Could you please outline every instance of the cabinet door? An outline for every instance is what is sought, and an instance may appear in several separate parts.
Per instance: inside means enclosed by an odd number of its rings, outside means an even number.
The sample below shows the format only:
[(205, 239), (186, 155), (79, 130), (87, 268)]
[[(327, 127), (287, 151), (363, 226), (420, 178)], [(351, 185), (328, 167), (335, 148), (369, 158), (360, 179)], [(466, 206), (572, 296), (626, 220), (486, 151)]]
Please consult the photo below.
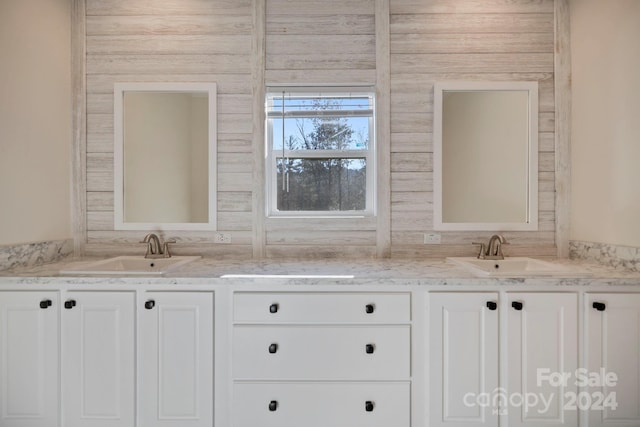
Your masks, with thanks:
[(140, 413), (139, 426), (171, 426), (180, 427), (195, 426), (212, 427), (213, 420), (213, 293), (192, 292), (150, 292), (145, 294), (140, 308), (139, 353), (138, 365), (141, 371), (141, 379), (139, 399), (140, 405)]
[[(594, 375), (594, 380), (602, 379), (597, 383), (592, 383), (592, 387), (585, 390), (594, 398), (589, 406), (589, 426), (601, 426), (634, 427), (640, 425), (640, 294), (590, 294), (588, 298), (586, 335), (588, 352), (587, 359), (588, 375)], [(598, 396), (604, 397), (601, 409), (596, 406)], [(608, 373), (615, 374), (615, 380), (608, 380)], [(608, 384), (603, 383), (606, 377)]]
[(65, 295), (62, 312), (62, 339), (63, 357), (62, 364), (63, 402), (63, 418), (65, 427), (133, 427), (135, 423), (135, 353), (134, 342), (135, 324), (134, 320), (135, 304), (135, 294), (114, 292), (70, 292)]
[[(577, 316), (577, 295), (565, 293), (510, 293), (507, 322), (508, 358), (508, 396), (510, 404), (508, 408), (508, 422), (510, 427), (519, 426), (577, 426), (577, 411), (565, 408), (568, 397), (576, 392), (575, 375), (577, 368), (578, 333)], [(568, 377), (566, 382), (554, 380), (563, 375)]]
[(58, 294), (54, 292), (32, 292), (28, 291), (12, 292), (0, 292), (0, 426), (5, 427), (49, 427), (58, 426), (58, 312)]
[(491, 405), (485, 405), (481, 397), (494, 394), (498, 388), (498, 312), (497, 307), (498, 295), (494, 293), (430, 293), (429, 364), (430, 426), (498, 426), (498, 418)]
[(404, 383), (384, 382), (386, 383), (366, 382), (359, 383), (305, 382), (252, 383), (244, 382), (234, 384), (233, 427), (404, 427), (410, 427), (410, 386), (408, 382)]

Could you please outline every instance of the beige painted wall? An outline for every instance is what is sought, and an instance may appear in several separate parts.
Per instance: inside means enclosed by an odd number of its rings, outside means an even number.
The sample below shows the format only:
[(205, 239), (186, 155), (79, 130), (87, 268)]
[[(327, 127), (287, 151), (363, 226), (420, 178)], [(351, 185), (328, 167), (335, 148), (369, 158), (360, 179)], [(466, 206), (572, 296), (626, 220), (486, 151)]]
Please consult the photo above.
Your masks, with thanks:
[(640, 2), (636, 0), (571, 0), (571, 10), (573, 94), (572, 143), (572, 204), (571, 239), (619, 245), (640, 246), (640, 80), (639, 76), (640, 64)]
[(71, 130), (70, 47), (70, 0), (2, 0), (0, 7), (0, 245), (70, 238), (70, 152)]

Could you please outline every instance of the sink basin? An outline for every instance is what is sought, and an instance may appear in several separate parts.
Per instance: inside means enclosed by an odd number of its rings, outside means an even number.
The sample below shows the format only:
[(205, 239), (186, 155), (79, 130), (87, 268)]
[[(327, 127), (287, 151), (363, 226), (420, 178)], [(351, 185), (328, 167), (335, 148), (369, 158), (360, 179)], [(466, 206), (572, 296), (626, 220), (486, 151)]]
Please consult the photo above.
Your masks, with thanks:
[(83, 263), (60, 271), (60, 274), (105, 275), (160, 275), (193, 261), (202, 258), (199, 256), (174, 256), (170, 258), (147, 259), (142, 256), (121, 256), (88, 263)]
[(483, 260), (472, 257), (450, 257), (449, 260), (465, 268), (471, 272), (479, 276), (504, 277), (552, 276), (555, 275), (580, 275), (583, 273), (568, 266), (526, 257), (507, 257), (503, 260)]

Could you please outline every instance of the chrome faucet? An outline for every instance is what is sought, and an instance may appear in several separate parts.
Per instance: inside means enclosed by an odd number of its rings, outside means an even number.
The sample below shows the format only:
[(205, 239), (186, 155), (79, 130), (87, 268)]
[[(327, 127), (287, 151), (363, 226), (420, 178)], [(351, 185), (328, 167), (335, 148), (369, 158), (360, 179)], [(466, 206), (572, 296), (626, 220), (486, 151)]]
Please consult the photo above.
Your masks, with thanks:
[(504, 256), (502, 250), (502, 244), (508, 244), (505, 238), (501, 235), (496, 234), (490, 237), (488, 245), (486, 245), (483, 243), (472, 243), (475, 245), (480, 245), (480, 250), (477, 259), (500, 260), (504, 260)]
[(149, 258), (153, 259), (158, 258), (170, 258), (171, 256), (169, 245), (171, 243), (177, 243), (173, 239), (165, 241), (162, 245), (160, 239), (157, 235), (153, 233), (148, 233), (140, 243), (143, 243), (147, 245), (147, 249), (146, 251), (145, 258)]

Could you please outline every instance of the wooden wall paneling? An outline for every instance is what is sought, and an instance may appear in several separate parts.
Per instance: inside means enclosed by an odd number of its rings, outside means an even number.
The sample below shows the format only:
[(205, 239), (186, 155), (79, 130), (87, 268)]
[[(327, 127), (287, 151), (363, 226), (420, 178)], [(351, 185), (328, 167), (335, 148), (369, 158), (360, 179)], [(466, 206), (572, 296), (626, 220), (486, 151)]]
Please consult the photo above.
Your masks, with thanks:
[(87, 15), (104, 15), (113, 16), (130, 15), (139, 16), (150, 15), (165, 16), (173, 18), (175, 16), (205, 15), (251, 15), (251, 0), (221, 0), (211, 1), (189, 0), (164, 0), (160, 2), (149, 0), (87, 0)]
[(348, 1), (340, 0), (327, 0), (320, 2), (313, 0), (267, 0), (267, 16), (280, 15), (301, 15), (305, 16), (326, 15), (361, 15), (367, 12), (373, 12), (375, 0), (352, 0)]
[(268, 236), (267, 245), (321, 245), (328, 246), (332, 245), (337, 246), (376, 246), (376, 231), (370, 231), (353, 230), (345, 231), (333, 231), (329, 232), (325, 231), (303, 230), (281, 230), (277, 231), (271, 231)]
[(568, 0), (555, 0), (555, 49), (554, 53), (555, 77), (555, 99), (556, 103), (555, 120), (555, 130), (556, 142), (555, 146), (556, 196), (556, 244), (558, 249), (557, 256), (563, 258), (569, 258), (569, 253), (571, 174), (571, 69), (570, 46), (570, 16)]
[(161, 15), (137, 15), (133, 16), (119, 15), (95, 15), (87, 16), (87, 36), (106, 35), (138, 35), (142, 34), (155, 35), (179, 35), (187, 32), (193, 35), (225, 34), (232, 35), (247, 34), (252, 35), (252, 23), (250, 14), (196, 15), (191, 15), (173, 15), (170, 20)]
[[(246, 238), (253, 222), (250, 203), (253, 183), (251, 163), (252, 151), (252, 113), (251, 51), (253, 32), (251, 0), (220, 0), (212, 3), (195, 0), (171, 0), (160, 5), (146, 0), (116, 1), (107, 2), (88, 0), (86, 11), (86, 54), (87, 138), (87, 207), (88, 247), (94, 254), (113, 245), (122, 250), (121, 234), (113, 229), (113, 86), (115, 82), (160, 82), (171, 81), (216, 82), (218, 90), (218, 166), (221, 171), (218, 177), (219, 231), (230, 232), (233, 243), (223, 247), (243, 247), (238, 253), (251, 253), (251, 241)], [(203, 231), (204, 241), (197, 242), (199, 249), (213, 253), (205, 244), (212, 245), (214, 234)], [(190, 235), (186, 232), (175, 232), (177, 238)]]
[(377, 257), (377, 251), (375, 246), (338, 246), (331, 244), (326, 246), (316, 245), (305, 246), (301, 245), (294, 246), (288, 245), (269, 245), (266, 249), (266, 259), (290, 258), (317, 259), (317, 260), (334, 259), (342, 260), (347, 259), (352, 259), (373, 258)]
[[(232, 232), (232, 245), (212, 245), (213, 233), (175, 232), (180, 244), (210, 256), (271, 258), (295, 255), (308, 257), (437, 256), (474, 253), (467, 243), (469, 238), (485, 238), (487, 233), (441, 233), (443, 245), (423, 245), (424, 233), (432, 231), (433, 82), (445, 80), (535, 80), (539, 82), (539, 232), (507, 233), (511, 239), (510, 254), (549, 256), (562, 253), (567, 238), (570, 71), (568, 64), (568, 0), (429, 0), (329, 0), (319, 3), (312, 0), (168, 0), (161, 4), (147, 0), (74, 0), (75, 70), (85, 67), (74, 82), (74, 180), (81, 183), (74, 192), (76, 253), (84, 246), (90, 254), (119, 253), (140, 238), (139, 233), (112, 231), (113, 84), (117, 81), (216, 81), (218, 88), (218, 198), (219, 230)], [(375, 84), (378, 91), (378, 218), (304, 219), (264, 218), (264, 90), (265, 84)], [(342, 243), (336, 252), (335, 241)]]
[[(421, 13), (417, 11), (411, 14), (398, 14), (392, 15), (391, 26), (393, 34), (400, 34), (415, 35), (429, 34), (430, 36), (438, 34), (449, 35), (454, 34), (463, 35), (474, 38), (494, 34), (488, 37), (504, 37), (504, 34), (513, 34), (517, 39), (520, 34), (553, 33), (553, 13), (538, 13), (534, 14), (514, 13), (452, 13), (448, 14), (428, 13)], [(464, 40), (458, 40), (450, 39), (454, 48), (460, 43), (464, 43)], [(523, 46), (525, 52), (532, 47)], [(540, 40), (545, 40), (543, 35)]]
[(375, 69), (350, 69), (334, 70), (316, 69), (294, 70), (271, 70), (267, 69), (265, 72), (265, 80), (271, 84), (300, 84), (311, 85), (326, 84), (327, 81), (340, 85), (361, 84), (372, 84), (376, 78), (376, 73)]
[(485, 239), (491, 232), (439, 232), (442, 237), (442, 245), (424, 245), (424, 234), (432, 231), (432, 175), (433, 83), (437, 81), (458, 80), (539, 81), (539, 231), (505, 234), (513, 236), (511, 249), (520, 254), (553, 255), (555, 218), (554, 194), (555, 164), (555, 105), (553, 56), (554, 0), (511, 1), (507, 0), (468, 0), (453, 2), (434, 0), (427, 2), (412, 0), (392, 0), (390, 6), (391, 51), (392, 183), (392, 256), (443, 256), (459, 254), (471, 255), (474, 249), (460, 244), (470, 238)]
[(86, 71), (85, 67), (86, 47), (85, 35), (86, 31), (86, 21), (85, 0), (71, 0), (71, 67), (72, 89), (72, 144), (71, 157), (72, 183), (72, 225), (74, 256), (79, 257), (84, 255), (87, 233), (86, 219), (87, 215), (87, 197), (86, 190), (87, 186), (86, 153), (87, 146), (86, 97)]
[(326, 14), (320, 15), (298, 15), (294, 21), (287, 15), (277, 15), (271, 14), (267, 17), (266, 28), (267, 32), (272, 35), (284, 34), (291, 35), (306, 34), (310, 32), (319, 35), (375, 35), (375, 16), (370, 14), (328, 14), (334, 10), (327, 8)]
[[(376, 42), (376, 131), (377, 173), (376, 204), (377, 222), (376, 245), (378, 257), (391, 257), (391, 172), (393, 168), (393, 160), (391, 150), (391, 86), (390, 63), (390, 9), (389, 0), (376, 0), (375, 6)], [(412, 167), (420, 167), (412, 163)], [(395, 160), (409, 160), (400, 158)]]
[(248, 75), (240, 70), (236, 73), (197, 73), (193, 74), (181, 73), (168, 75), (151, 73), (151, 70), (146, 70), (146, 73), (132, 73), (128, 74), (124, 73), (112, 74), (91, 74), (87, 75), (87, 87), (88, 93), (94, 93), (113, 94), (114, 82), (164, 82), (168, 81), (179, 82), (216, 82), (218, 95), (229, 94), (238, 94), (251, 95), (251, 80)]
[(252, 12), (253, 34), (251, 54), (252, 60), (252, 75), (251, 84), (253, 101), (252, 106), (252, 145), (253, 155), (252, 159), (253, 171), (252, 177), (253, 183), (251, 187), (252, 193), (252, 221), (253, 225), (252, 244), (252, 253), (254, 258), (264, 258), (266, 243), (265, 218), (266, 201), (265, 196), (265, 133), (264, 126), (265, 108), (264, 104), (265, 96), (266, 43), (267, 0), (252, 0)]
[(136, 35), (100, 35), (87, 37), (87, 51), (94, 55), (106, 54), (113, 55), (233, 55), (239, 52), (247, 52), (251, 43), (251, 35), (165, 35), (150, 34)]
[(422, 0), (394, 0), (391, 4), (391, 14), (426, 14), (430, 13), (453, 14), (511, 13), (553, 13), (553, 0), (471, 0), (457, 1), (453, 2), (449, 0), (431, 0), (427, 2)]

